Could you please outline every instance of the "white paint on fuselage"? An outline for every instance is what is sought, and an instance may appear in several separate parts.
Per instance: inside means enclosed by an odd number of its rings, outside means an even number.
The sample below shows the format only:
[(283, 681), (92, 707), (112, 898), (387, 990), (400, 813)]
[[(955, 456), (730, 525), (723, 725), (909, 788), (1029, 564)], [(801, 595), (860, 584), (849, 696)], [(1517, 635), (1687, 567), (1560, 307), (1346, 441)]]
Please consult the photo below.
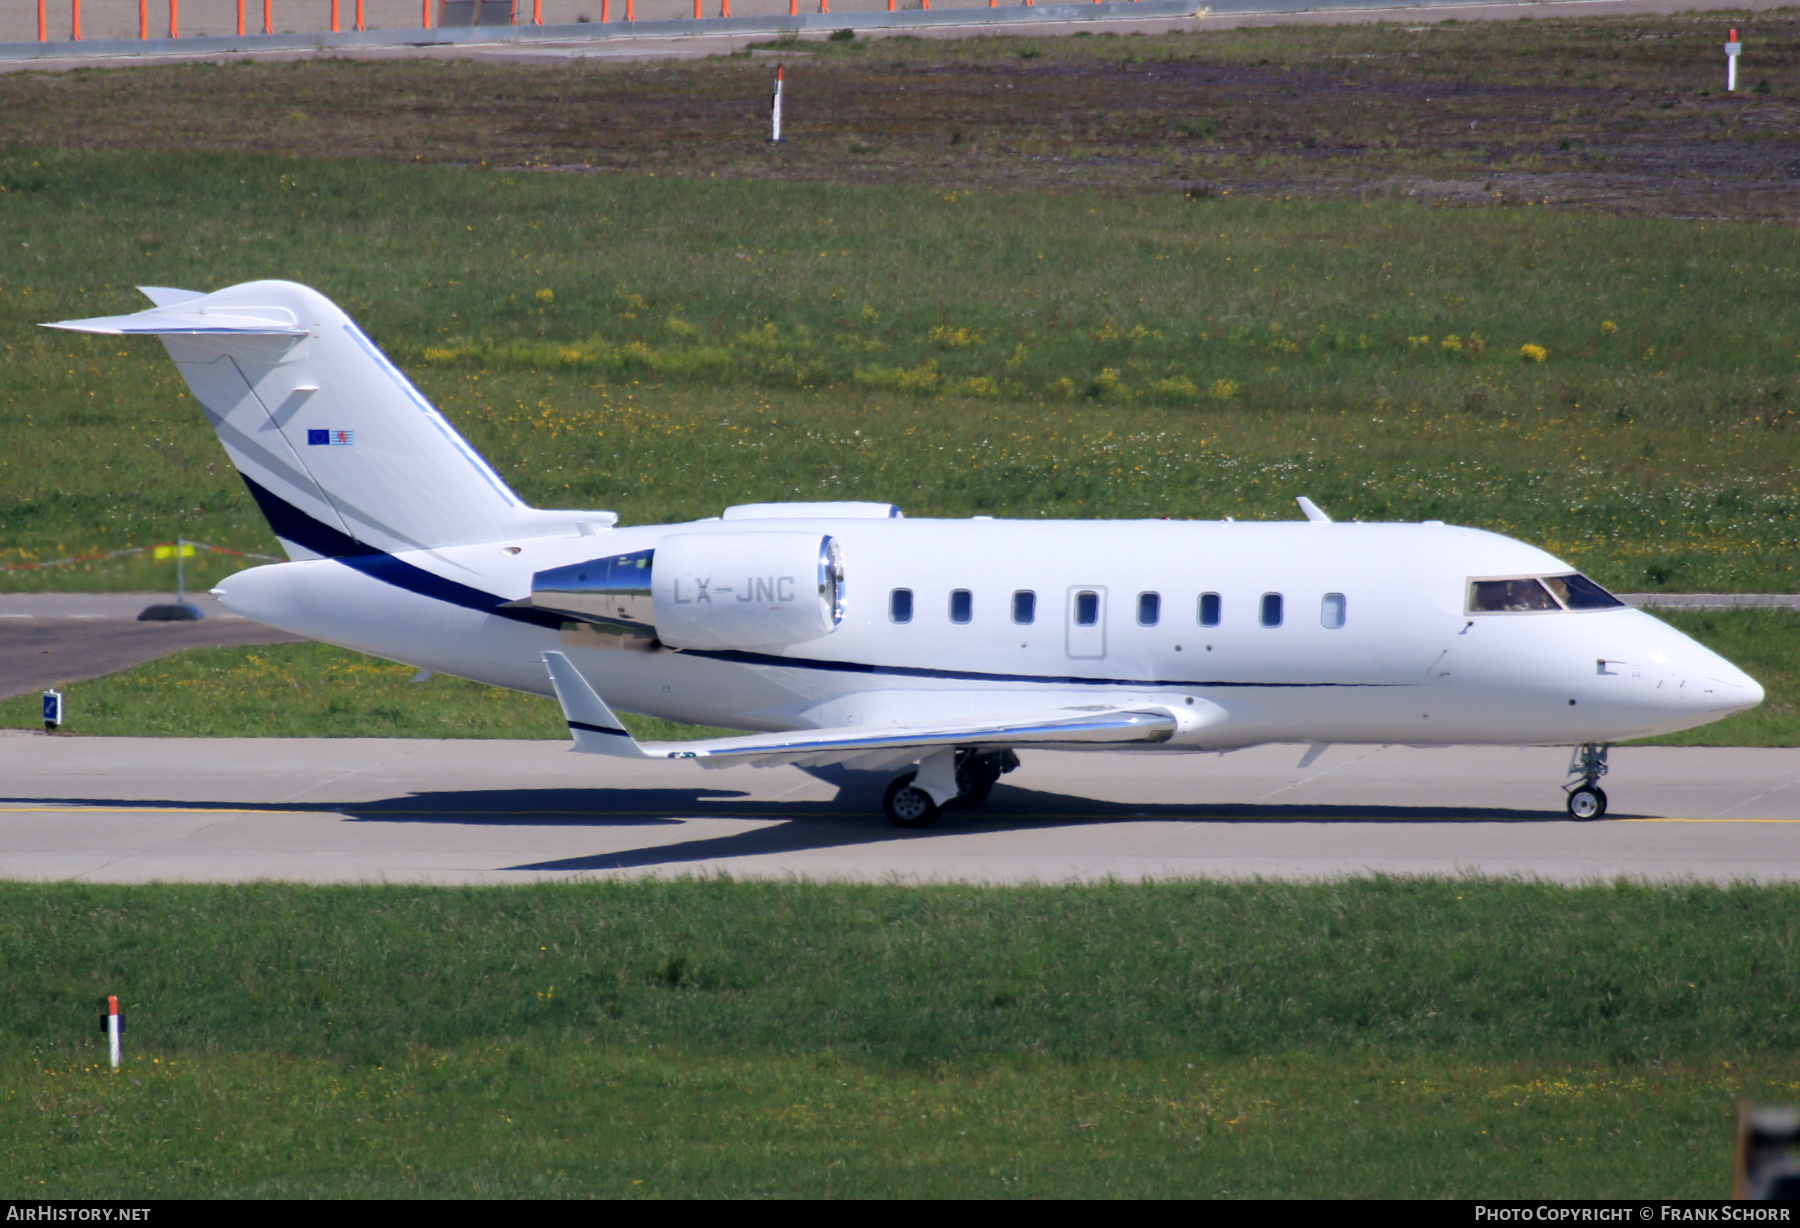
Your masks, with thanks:
[[(560, 647), (614, 707), (680, 721), (753, 730), (917, 723), (1070, 704), (1155, 702), (1194, 715), (1189, 727), (1160, 749), (1221, 749), (1270, 741), (1413, 744), (1606, 742), (1693, 726), (1760, 703), (1762, 688), (1725, 660), (1659, 621), (1636, 610), (1467, 615), (1463, 610), (1468, 577), (1560, 574), (1575, 570), (1537, 548), (1484, 531), (1442, 525), (1264, 522), (825, 519), (782, 521), (781, 529), (815, 530), (839, 540), (846, 574), (845, 621), (828, 637), (750, 660), (691, 652), (639, 652), (583, 647), (592, 641), (413, 594), (334, 561), (288, 563), (239, 572), (215, 590), (234, 611), (293, 632), (421, 667), (549, 696), (541, 652)], [(399, 560), (506, 601), (528, 597), (534, 571), (653, 547), (668, 532), (767, 532), (764, 520), (618, 528), (592, 536), (537, 538), (398, 555)], [(1083, 587), (1105, 592), (1103, 655), (1071, 655), (1069, 594)], [(914, 618), (903, 626), (889, 621), (889, 597), (895, 587), (913, 590)], [(1033, 625), (1011, 622), (1012, 594), (1023, 589), (1038, 594)], [(1279, 592), (1285, 613), (1279, 628), (1259, 625), (1260, 599)], [(1333, 592), (1346, 598), (1344, 626), (1325, 627), (1320, 603)], [(1162, 598), (1157, 625), (1139, 626), (1136, 600), (1145, 591)], [(1198, 596), (1221, 594), (1219, 626), (1198, 626)], [(973, 593), (971, 621), (950, 622), (952, 590)]]

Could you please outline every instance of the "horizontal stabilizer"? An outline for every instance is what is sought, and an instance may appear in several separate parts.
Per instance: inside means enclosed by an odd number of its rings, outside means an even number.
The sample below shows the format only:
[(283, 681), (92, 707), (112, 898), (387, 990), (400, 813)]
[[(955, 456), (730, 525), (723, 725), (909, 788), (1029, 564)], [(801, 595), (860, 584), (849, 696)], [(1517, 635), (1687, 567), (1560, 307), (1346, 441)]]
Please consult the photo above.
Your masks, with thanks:
[[(62, 321), (43, 325), (55, 329), (105, 335), (246, 335), (303, 337), (310, 330), (296, 321), (293, 313), (278, 307), (207, 308), (188, 305), (204, 295), (183, 299), (176, 299), (148, 310), (128, 315)], [(158, 294), (170, 295), (183, 293), (157, 290)]]

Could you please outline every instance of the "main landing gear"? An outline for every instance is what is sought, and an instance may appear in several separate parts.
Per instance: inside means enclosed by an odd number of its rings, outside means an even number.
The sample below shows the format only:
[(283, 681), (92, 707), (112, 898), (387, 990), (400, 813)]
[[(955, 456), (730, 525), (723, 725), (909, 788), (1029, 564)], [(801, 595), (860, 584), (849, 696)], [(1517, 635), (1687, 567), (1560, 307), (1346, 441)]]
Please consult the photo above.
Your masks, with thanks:
[(1572, 755), (1567, 774), (1581, 778), (1565, 785), (1568, 813), (1575, 819), (1584, 821), (1600, 819), (1606, 814), (1607, 796), (1596, 782), (1608, 772), (1607, 760), (1608, 746), (1590, 743), (1577, 746)]
[(981, 752), (965, 748), (954, 751), (953, 764), (955, 793), (940, 802), (926, 785), (918, 783), (919, 774), (952, 766), (948, 763), (933, 763), (930, 756), (917, 769), (898, 776), (887, 787), (883, 800), (884, 812), (894, 825), (905, 828), (927, 828), (939, 820), (943, 808), (976, 806), (984, 802), (999, 777), (1019, 767), (1018, 757), (1009, 749)]

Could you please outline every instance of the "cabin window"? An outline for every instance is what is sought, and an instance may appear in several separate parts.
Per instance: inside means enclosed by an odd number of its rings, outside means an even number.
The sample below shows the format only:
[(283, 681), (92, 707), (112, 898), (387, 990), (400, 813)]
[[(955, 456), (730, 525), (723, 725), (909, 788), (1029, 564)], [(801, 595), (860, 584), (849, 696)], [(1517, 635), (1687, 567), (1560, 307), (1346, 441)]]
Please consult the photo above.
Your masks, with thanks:
[(1200, 626), (1211, 627), (1220, 625), (1221, 611), (1221, 599), (1219, 594), (1209, 592), (1200, 595), (1198, 607), (1198, 622)]
[(1160, 617), (1160, 594), (1153, 592), (1139, 593), (1137, 605), (1137, 621), (1139, 625), (1148, 627), (1157, 625)]
[(1021, 625), (1029, 625), (1034, 622), (1036, 597), (1035, 591), (1022, 590), (1014, 592), (1012, 600), (1012, 622)]
[(1083, 590), (1076, 593), (1074, 605), (1074, 621), (1077, 626), (1088, 627), (1096, 625), (1098, 621), (1100, 602), (1098, 593), (1090, 590)]
[(895, 588), (890, 594), (890, 620), (897, 624), (909, 623), (913, 616), (913, 591), (906, 588)]
[(1344, 626), (1346, 614), (1346, 599), (1343, 593), (1328, 593), (1322, 598), (1321, 613), (1321, 622), (1324, 627), (1330, 629), (1339, 629)]
[(1625, 604), (1584, 575), (1571, 574), (1557, 577), (1546, 577), (1543, 582), (1567, 609), (1574, 610), (1585, 610), (1621, 607)]
[(1283, 619), (1283, 596), (1278, 593), (1264, 593), (1260, 603), (1260, 621), (1262, 626), (1269, 628), (1280, 627)]
[(1548, 590), (1535, 578), (1470, 581), (1469, 612), (1530, 612), (1559, 610), (1559, 606)]
[(972, 592), (966, 589), (956, 589), (950, 594), (949, 609), (950, 622), (967, 625), (972, 619)]

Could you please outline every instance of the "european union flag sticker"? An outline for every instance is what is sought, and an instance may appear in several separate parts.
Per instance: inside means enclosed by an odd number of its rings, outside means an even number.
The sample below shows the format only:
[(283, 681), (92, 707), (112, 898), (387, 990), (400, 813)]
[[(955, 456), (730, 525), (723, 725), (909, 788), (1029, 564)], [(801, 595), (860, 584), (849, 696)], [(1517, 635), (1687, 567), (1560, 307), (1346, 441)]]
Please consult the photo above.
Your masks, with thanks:
[(312, 446), (329, 446), (331, 431), (323, 429), (307, 429), (307, 445)]

